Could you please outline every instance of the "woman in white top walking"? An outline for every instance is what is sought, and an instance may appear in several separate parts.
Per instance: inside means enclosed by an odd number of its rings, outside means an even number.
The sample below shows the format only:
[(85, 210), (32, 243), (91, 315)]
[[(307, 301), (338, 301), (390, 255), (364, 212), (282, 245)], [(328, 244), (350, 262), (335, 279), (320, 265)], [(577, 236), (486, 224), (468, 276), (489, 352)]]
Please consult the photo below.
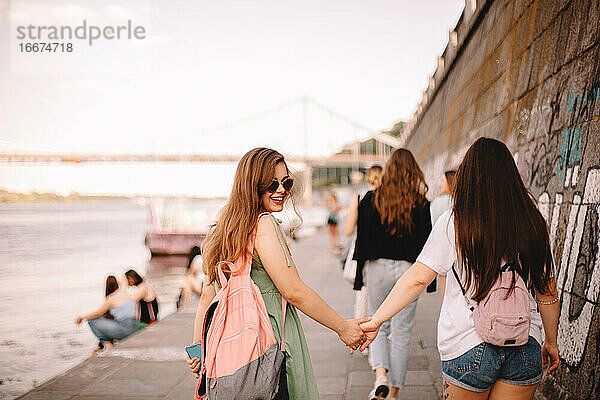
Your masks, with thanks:
[[(559, 363), (557, 336), (559, 305), (547, 225), (522, 181), (510, 152), (503, 143), (493, 139), (480, 138), (469, 149), (458, 171), (453, 208), (439, 218), (416, 263), (401, 277), (388, 297), (374, 315), (372, 321), (362, 325), (368, 339), (360, 349), (365, 349), (375, 337), (382, 323), (411, 303), (438, 274), (448, 274), (447, 285), (438, 325), (438, 347), (441, 357), (444, 382), (444, 399), (531, 399), (543, 375), (542, 364), (549, 360), (547, 374), (555, 370)], [(510, 260), (520, 260), (520, 274), (530, 290), (530, 319), (529, 342), (519, 346), (499, 346), (484, 342), (476, 329), (470, 304), (480, 306), (500, 276), (502, 266)], [(453, 265), (458, 277), (459, 282), (452, 270)], [(462, 292), (461, 285), (466, 289), (466, 295)]]

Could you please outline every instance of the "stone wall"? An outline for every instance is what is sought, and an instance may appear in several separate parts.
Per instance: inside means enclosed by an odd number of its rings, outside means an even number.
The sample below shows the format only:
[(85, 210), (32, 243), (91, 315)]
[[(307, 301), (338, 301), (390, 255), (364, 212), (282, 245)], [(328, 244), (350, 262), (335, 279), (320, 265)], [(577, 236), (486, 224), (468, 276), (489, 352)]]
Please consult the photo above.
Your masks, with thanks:
[(544, 380), (540, 390), (550, 399), (600, 399), (600, 217), (600, 0), (465, 0), (465, 10), (454, 31), (450, 32), (448, 45), (412, 118), (402, 136), (405, 147), (411, 149), (424, 170), (433, 193), (443, 171), (457, 166), (466, 150), (477, 137), (486, 136), (503, 140), (512, 150), (525, 182), (539, 202), (540, 209), (548, 221), (557, 267), (562, 306), (559, 327), (559, 343), (562, 360), (559, 370)]

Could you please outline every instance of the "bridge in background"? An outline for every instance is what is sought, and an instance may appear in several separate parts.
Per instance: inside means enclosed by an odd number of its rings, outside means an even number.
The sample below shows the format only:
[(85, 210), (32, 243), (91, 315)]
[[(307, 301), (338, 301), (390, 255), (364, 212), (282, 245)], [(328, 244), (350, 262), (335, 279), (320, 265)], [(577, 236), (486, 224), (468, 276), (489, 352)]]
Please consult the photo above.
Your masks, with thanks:
[[(0, 153), (0, 162), (13, 163), (72, 163), (76, 164), (91, 162), (178, 162), (203, 163), (238, 162), (242, 155), (222, 154), (108, 154), (46, 153)], [(324, 157), (286, 156), (287, 161), (324, 166), (348, 166), (378, 163), (386, 161), (388, 155), (378, 154), (355, 154), (342, 153)]]
[[(280, 112), (292, 106), (301, 106), (302, 124), (304, 139), (303, 155), (290, 155), (286, 157), (287, 161), (304, 164), (304, 181), (311, 181), (313, 185), (321, 186), (331, 184), (348, 184), (353, 173), (362, 172), (367, 168), (375, 164), (383, 165), (395, 147), (399, 147), (399, 139), (388, 134), (372, 130), (346, 116), (327, 107), (311, 98), (304, 96), (278, 106), (215, 128), (200, 130), (200, 135), (224, 135), (227, 131)], [(241, 158), (240, 154), (166, 153), (109, 154), (71, 153), (40, 148), (26, 144), (0, 140), (0, 163), (19, 164), (53, 164), (58, 163), (75, 164), (98, 163), (147, 162), (200, 163), (227, 163), (236, 162)], [(351, 133), (360, 132), (366, 138), (340, 144), (340, 152), (326, 156), (308, 156), (308, 116), (310, 107), (326, 113), (332, 119), (340, 122), (348, 132), (348, 137), (352, 137)]]

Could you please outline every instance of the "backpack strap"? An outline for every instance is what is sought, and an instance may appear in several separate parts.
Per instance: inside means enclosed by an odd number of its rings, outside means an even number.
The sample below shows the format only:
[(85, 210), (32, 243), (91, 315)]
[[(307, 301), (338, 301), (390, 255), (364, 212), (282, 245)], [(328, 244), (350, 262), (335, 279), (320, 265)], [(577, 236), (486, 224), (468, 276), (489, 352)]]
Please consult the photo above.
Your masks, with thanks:
[[(259, 215), (259, 218), (265, 215), (269, 215), (274, 226), (276, 234), (281, 246), (285, 256), (288, 268), (292, 266), (291, 254), (284, 235), (278, 222), (272, 214), (266, 212)], [(287, 306), (288, 302), (281, 294), (282, 306), (282, 314), (281, 337), (281, 348), (282, 352), (285, 352), (285, 342), (284, 337), (285, 325)]]
[(453, 262), (452, 266), (452, 270), (456, 280), (459, 285), (464, 298), (471, 312), (473, 312), (475, 308), (471, 303), (468, 298), (466, 294), (466, 290), (465, 290), (457, 273), (455, 269), (455, 266), (456, 262)]
[[(501, 268), (501, 272), (512, 271), (522, 277), (522, 271), (520, 267), (519, 261), (511, 260), (504, 264)], [(452, 270), (455, 277), (459, 285), (462, 292), (463, 296), (469, 307), (470, 311), (474, 311), (475, 308), (470, 301), (467, 296), (466, 292), (456, 271), (454, 267), (456, 263), (455, 261), (452, 266)]]

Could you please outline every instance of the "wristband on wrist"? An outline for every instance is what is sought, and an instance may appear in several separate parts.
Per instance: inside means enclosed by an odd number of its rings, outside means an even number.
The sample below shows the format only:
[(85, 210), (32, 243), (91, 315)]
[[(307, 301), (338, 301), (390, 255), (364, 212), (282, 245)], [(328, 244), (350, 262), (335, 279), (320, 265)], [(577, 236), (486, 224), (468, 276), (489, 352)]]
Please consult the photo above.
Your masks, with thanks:
[(556, 303), (559, 299), (559, 297), (557, 295), (553, 300), (545, 302), (543, 301), (539, 301), (536, 297), (536, 302), (541, 305), (550, 305)]

